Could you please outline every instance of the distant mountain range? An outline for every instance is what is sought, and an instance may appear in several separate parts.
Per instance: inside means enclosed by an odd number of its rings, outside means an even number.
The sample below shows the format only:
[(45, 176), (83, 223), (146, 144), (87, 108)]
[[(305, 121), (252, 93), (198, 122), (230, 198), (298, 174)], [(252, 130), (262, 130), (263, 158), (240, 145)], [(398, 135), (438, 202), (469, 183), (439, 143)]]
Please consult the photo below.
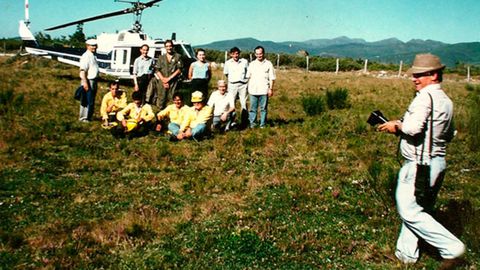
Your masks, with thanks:
[(441, 58), (443, 63), (450, 67), (454, 67), (457, 63), (474, 64), (480, 64), (480, 42), (448, 44), (432, 40), (413, 39), (407, 42), (403, 42), (395, 38), (392, 38), (374, 42), (368, 42), (362, 39), (353, 39), (343, 36), (332, 39), (314, 39), (301, 42), (293, 41), (282, 42), (262, 41), (252, 38), (246, 38), (230, 40), (218, 41), (207, 44), (196, 46), (204, 48), (224, 51), (236, 46), (245, 51), (250, 51), (258, 45), (265, 47), (266, 51), (272, 53), (281, 53), (294, 54), (300, 51), (306, 51), (312, 56), (345, 57), (365, 59), (387, 63), (398, 63), (402, 60), (406, 63), (411, 63), (416, 53), (420, 53), (429, 52), (437, 55)]

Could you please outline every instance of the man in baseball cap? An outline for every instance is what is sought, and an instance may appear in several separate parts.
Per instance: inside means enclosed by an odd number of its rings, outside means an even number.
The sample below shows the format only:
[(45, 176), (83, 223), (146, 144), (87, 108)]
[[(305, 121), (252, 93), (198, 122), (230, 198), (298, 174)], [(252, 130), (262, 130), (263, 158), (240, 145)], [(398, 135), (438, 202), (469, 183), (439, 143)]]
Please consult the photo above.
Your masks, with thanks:
[(180, 127), (180, 131), (177, 136), (177, 139), (180, 140), (192, 138), (196, 140), (200, 140), (201, 139), (210, 132), (210, 125), (213, 111), (211, 107), (205, 104), (205, 100), (201, 91), (196, 91), (192, 93), (191, 101), (193, 105), (185, 117), (183, 122)]
[[(437, 56), (430, 54), (417, 54), (411, 68), (407, 71), (411, 76), (417, 93), (401, 120), (390, 121), (377, 127), (381, 131), (400, 135), (400, 150), (405, 160), (399, 173), (396, 191), (396, 202), (399, 214), (402, 219), (402, 225), (396, 246), (395, 256), (404, 263), (415, 263), (419, 257), (419, 249), (418, 242), (420, 238), (432, 246), (437, 248), (443, 260), (442, 264), (439, 269), (453, 269), (465, 262), (461, 258), (465, 251), (465, 247), (462, 242), (431, 216), (433, 208), (445, 174), (446, 164), (445, 157), (447, 144), (454, 137), (453, 110), (453, 103), (442, 89), (443, 71), (445, 67)], [(419, 173), (424, 171), (424, 176)]]

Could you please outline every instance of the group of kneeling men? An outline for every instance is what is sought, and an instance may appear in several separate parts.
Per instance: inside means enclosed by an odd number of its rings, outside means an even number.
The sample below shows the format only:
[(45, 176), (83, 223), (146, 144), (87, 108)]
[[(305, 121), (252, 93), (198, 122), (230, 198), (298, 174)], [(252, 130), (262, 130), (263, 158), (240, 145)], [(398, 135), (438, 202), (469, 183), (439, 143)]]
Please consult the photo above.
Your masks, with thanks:
[(199, 140), (203, 138), (212, 131), (229, 131), (235, 124), (235, 100), (234, 96), (227, 93), (227, 83), (220, 79), (217, 83), (218, 89), (211, 94), (207, 102), (202, 92), (198, 91), (193, 92), (191, 96), (192, 107), (185, 105), (181, 94), (176, 92), (173, 96), (172, 103), (155, 115), (151, 105), (147, 104), (142, 104), (142, 94), (138, 91), (134, 91), (131, 96), (133, 101), (127, 105), (127, 100), (126, 93), (120, 90), (118, 82), (111, 82), (109, 86), (110, 91), (103, 97), (100, 110), (103, 122), (103, 127), (111, 129), (114, 135), (130, 134), (131, 136), (138, 135), (144, 135), (153, 129), (158, 132), (165, 132), (170, 135), (172, 140), (194, 139)]

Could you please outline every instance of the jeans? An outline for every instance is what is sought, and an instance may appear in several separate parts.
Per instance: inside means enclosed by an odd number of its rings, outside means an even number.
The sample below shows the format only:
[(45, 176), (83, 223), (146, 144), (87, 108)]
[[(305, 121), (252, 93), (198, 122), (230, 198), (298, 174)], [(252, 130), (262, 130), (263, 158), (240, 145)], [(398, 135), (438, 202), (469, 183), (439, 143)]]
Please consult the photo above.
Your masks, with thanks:
[[(396, 195), (396, 202), (399, 214), (403, 222), (397, 243), (395, 255), (404, 263), (415, 263), (419, 257), (418, 240), (419, 237), (423, 239), (429, 244), (437, 248), (441, 256), (445, 259), (451, 259), (461, 256), (465, 250), (464, 244), (456, 237), (438, 222), (416, 202), (415, 192), (416, 161), (406, 161), (400, 170), (397, 184)], [(434, 157), (431, 161), (431, 167), (430, 176), (431, 180), (430, 185), (438, 190), (443, 180), (446, 164), (444, 157)]]
[(206, 135), (207, 128), (206, 124), (198, 124), (193, 128), (191, 130), (192, 134), (192, 138), (197, 140), (202, 138), (205, 134)]
[(94, 110), (95, 98), (97, 90), (97, 83), (96, 79), (90, 79), (89, 78), (88, 83), (89, 88), (82, 97), (80, 105), (79, 121), (92, 121)]
[(257, 113), (258, 108), (260, 108), (260, 127), (264, 127), (266, 124), (267, 113), (268, 107), (268, 96), (266, 95), (250, 95), (250, 106), (249, 117), (250, 127), (255, 127), (256, 123)]
[(180, 129), (180, 125), (171, 122), (171, 123), (168, 124), (168, 129), (173, 135), (177, 136), (179, 133)]

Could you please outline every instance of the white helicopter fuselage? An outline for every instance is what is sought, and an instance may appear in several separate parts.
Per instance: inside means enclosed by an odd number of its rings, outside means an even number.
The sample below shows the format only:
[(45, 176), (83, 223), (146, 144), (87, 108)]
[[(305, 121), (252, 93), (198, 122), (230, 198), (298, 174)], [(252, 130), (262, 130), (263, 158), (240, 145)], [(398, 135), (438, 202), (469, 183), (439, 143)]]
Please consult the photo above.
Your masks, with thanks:
[[(150, 47), (148, 55), (154, 59), (157, 59), (159, 55), (167, 53), (164, 46), (165, 40), (159, 39), (151, 39), (147, 34), (130, 30), (125, 30), (118, 33), (103, 33), (97, 36), (97, 40), (98, 46), (96, 55), (101, 73), (107, 74), (122, 79), (128, 79), (132, 78), (133, 65), (136, 58), (140, 56), (140, 47), (145, 44)], [(79, 66), (80, 59), (81, 55), (85, 52), (85, 48), (75, 48), (52, 46), (43, 46), (37, 42), (34, 36), (24, 21), (20, 21), (19, 30), (20, 36), (24, 42), (25, 49), (28, 53), (56, 60), (70, 65)], [(173, 40), (175, 51), (183, 56), (185, 61), (194, 62), (194, 55), (193, 50), (189, 44), (182, 41)]]

